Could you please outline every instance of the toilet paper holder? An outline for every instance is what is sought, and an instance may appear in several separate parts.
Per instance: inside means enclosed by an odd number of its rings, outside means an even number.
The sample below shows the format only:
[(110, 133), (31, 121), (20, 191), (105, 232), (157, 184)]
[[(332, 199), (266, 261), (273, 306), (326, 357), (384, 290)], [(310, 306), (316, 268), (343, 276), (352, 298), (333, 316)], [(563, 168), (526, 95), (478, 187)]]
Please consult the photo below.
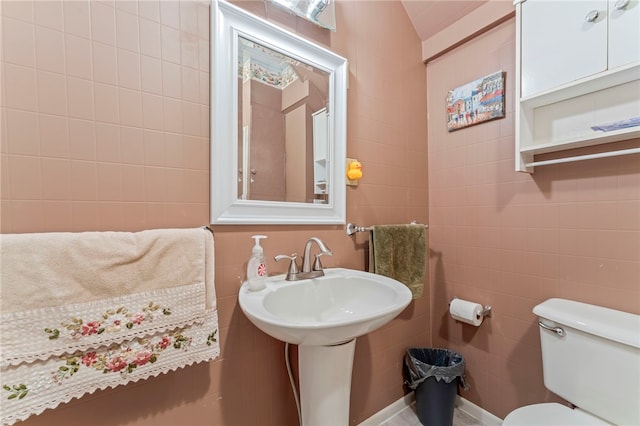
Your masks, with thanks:
[[(480, 313), (477, 319), (488, 317), (492, 317), (492, 309), (490, 305), (483, 305), (483, 309)], [(451, 300), (448, 304), (450, 306), (451, 304)], [(457, 299), (455, 296), (452, 300)]]

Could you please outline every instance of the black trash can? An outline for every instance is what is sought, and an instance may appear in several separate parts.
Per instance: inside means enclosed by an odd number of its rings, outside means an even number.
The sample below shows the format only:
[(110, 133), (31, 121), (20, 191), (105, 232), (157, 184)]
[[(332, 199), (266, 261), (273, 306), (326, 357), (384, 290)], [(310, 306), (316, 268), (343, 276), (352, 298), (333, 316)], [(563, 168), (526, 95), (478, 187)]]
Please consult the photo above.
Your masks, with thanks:
[(458, 353), (447, 349), (429, 348), (408, 348), (404, 361), (406, 384), (415, 391), (417, 413), (420, 421), (424, 426), (451, 426), (453, 422), (454, 406), (459, 383), (466, 389), (465, 376), (465, 365), (464, 358)]

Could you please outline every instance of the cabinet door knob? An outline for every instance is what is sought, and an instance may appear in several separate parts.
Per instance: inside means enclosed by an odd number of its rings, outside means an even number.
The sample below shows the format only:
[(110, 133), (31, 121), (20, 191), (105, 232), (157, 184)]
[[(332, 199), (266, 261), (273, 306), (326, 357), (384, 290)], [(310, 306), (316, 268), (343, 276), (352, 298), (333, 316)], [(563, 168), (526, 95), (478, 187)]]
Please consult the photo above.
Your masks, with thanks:
[(586, 22), (595, 22), (599, 15), (599, 11), (597, 10), (592, 10), (587, 14), (585, 18)]
[(615, 4), (615, 8), (618, 10), (622, 10), (626, 8), (628, 5), (630, 1), (628, 0), (617, 0)]

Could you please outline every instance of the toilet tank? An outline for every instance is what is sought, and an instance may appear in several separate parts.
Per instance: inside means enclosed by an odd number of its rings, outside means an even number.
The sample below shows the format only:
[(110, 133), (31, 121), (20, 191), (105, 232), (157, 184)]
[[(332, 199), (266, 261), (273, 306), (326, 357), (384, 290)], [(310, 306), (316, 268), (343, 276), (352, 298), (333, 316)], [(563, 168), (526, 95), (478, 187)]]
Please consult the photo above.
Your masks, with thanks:
[(540, 328), (544, 383), (549, 390), (584, 410), (605, 420), (618, 425), (640, 425), (640, 316), (593, 305), (562, 299), (550, 299), (534, 307), (533, 311), (539, 318), (541, 323), (553, 329), (560, 328), (562, 332)]

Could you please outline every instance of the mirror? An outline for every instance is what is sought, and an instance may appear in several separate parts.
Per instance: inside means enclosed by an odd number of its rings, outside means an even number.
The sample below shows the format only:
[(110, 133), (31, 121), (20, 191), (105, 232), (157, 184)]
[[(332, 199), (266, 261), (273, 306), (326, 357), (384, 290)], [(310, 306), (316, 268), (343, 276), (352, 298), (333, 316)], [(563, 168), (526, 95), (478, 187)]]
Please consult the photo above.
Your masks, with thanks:
[(214, 1), (212, 5), (211, 131), (211, 224), (345, 224), (346, 101), (347, 79), (347, 62), (344, 58), (223, 1)]

